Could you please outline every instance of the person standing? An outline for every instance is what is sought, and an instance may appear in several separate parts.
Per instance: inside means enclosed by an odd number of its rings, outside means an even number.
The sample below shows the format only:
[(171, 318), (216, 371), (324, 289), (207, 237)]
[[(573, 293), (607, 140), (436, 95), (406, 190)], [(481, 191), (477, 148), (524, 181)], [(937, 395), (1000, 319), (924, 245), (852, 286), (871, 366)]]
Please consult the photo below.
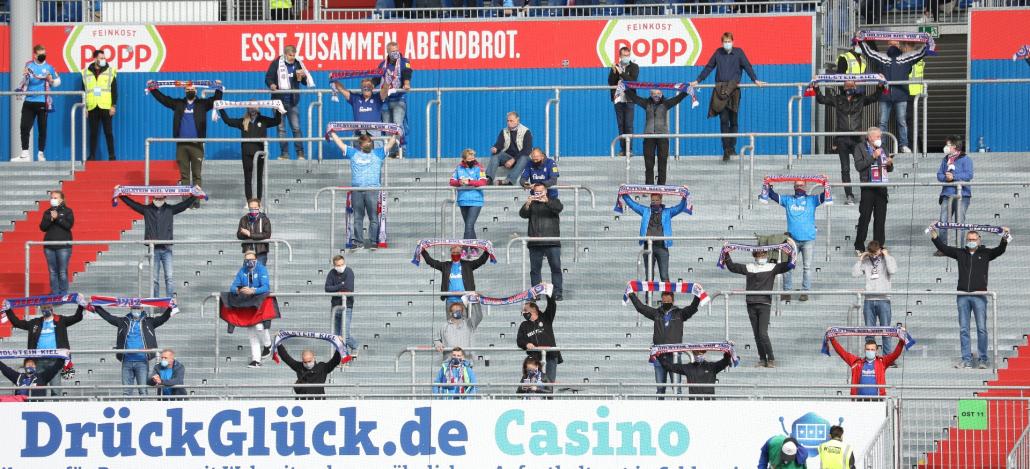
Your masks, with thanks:
[(486, 174), (490, 184), (494, 184), (496, 171), (498, 167), (502, 165), (509, 169), (506, 184), (496, 180), (496, 185), (510, 185), (523, 174), (530, 153), (533, 147), (532, 133), (528, 128), (520, 123), (520, 115), (515, 112), (509, 112), (506, 118), (507, 126), (499, 132), (496, 142), (491, 148), (492, 156), (487, 165)]
[[(153, 240), (170, 241), (174, 240), (174, 216), (184, 211), (191, 206), (197, 199), (191, 196), (174, 205), (167, 205), (165, 196), (153, 196), (151, 203), (146, 205), (141, 204), (126, 196), (119, 196), (120, 200), (133, 210), (144, 217), (145, 232), (144, 240)], [(153, 297), (159, 297), (160, 287), (159, 279), (162, 270), (164, 271), (165, 291), (168, 297), (175, 297), (173, 271), (173, 244), (154, 244), (152, 256), (153, 272)]]
[(38, 134), (38, 141), (37, 161), (45, 161), (48, 113), (53, 111), (52, 97), (45, 93), (53, 88), (59, 87), (61, 83), (60, 77), (52, 66), (46, 62), (46, 48), (41, 44), (36, 44), (33, 49), (33, 60), (25, 64), (23, 73), (24, 77), (18, 91), (43, 93), (25, 95), (21, 112), (20, 130), (21, 144), (21, 157), (11, 160), (15, 162), (31, 162), (32, 158), (29, 150), (32, 127), (37, 124)]
[[(236, 274), (229, 290), (230, 294), (245, 297), (253, 297), (268, 294), (271, 290), (268, 272), (264, 265), (258, 264), (256, 254), (252, 251), (246, 251), (244, 255), (243, 265)], [(248, 366), (252, 368), (260, 368), (261, 360), (271, 354), (270, 346), (271, 340), (268, 330), (262, 322), (254, 326), (248, 327), (249, 339), (252, 360)]]
[[(532, 189), (531, 194), (519, 211), (520, 217), (528, 220), (528, 227), (527, 236), (532, 237), (556, 238), (560, 237), (560, 214), (563, 209), (563, 205), (559, 199), (548, 197), (545, 187), (541, 184), (535, 184)], [(541, 283), (541, 270), (544, 256), (547, 258), (551, 273), (551, 282), (554, 287), (552, 301), (563, 301), (563, 274), (561, 268), (561, 243), (557, 240), (544, 240), (542, 241), (529, 241), (528, 245), (530, 260), (530, 278), (532, 286)]]
[[(607, 80), (608, 87), (614, 87), (610, 92), (610, 98), (613, 103), (618, 133), (620, 135), (633, 134), (634, 104), (632, 97), (636, 97), (636, 91), (632, 89), (625, 89), (618, 87), (625, 82), (636, 82), (639, 74), (639, 66), (631, 60), (629, 47), (620, 47), (618, 61), (611, 66)], [(628, 153), (625, 139), (619, 139), (622, 150), (621, 156), (626, 156)]]
[[(441, 292), (453, 292), (476, 291), (474, 271), (486, 264), (489, 259), (489, 254), (485, 249), (478, 258), (470, 260), (462, 259), (462, 246), (455, 245), (450, 247), (450, 258), (449, 262), (438, 261), (431, 257), (428, 250), (422, 250), (421, 255), (428, 265), (441, 273)], [(461, 295), (440, 297), (448, 303), (461, 302)], [(478, 308), (478, 305), (473, 305), (473, 309)]]
[[(885, 356), (877, 353), (877, 346), (876, 341), (870, 338), (866, 340), (862, 357), (851, 354), (837, 341), (835, 337), (830, 337), (829, 342), (840, 357), (850, 368), (852, 385), (878, 385), (882, 386), (886, 384), (885, 374), (887, 369), (891, 367), (904, 351), (905, 343), (899, 340), (897, 346), (890, 354)], [(873, 387), (852, 387), (850, 395), (867, 397), (878, 396), (886, 396), (886, 389)]]
[[(84, 297), (80, 296), (79, 305), (75, 313), (70, 316), (66, 316), (54, 314), (53, 305), (47, 305), (41, 306), (42, 316), (31, 319), (20, 319), (10, 308), (8, 304), (4, 304), (3, 313), (14, 328), (27, 331), (27, 348), (32, 350), (39, 349), (71, 349), (67, 329), (83, 320), (83, 313), (86, 303)], [(64, 360), (53, 358), (40, 358), (37, 362), (41, 369), (46, 369), (54, 365), (60, 371)], [(63, 383), (61, 373), (57, 373), (45, 381), (40, 380), (41, 383), (59, 386)], [(57, 390), (53, 394), (58, 395)]]
[[(354, 300), (353, 296), (347, 295), (344, 309), (344, 299), (340, 296), (331, 296), (331, 309), (333, 316), (333, 331), (334, 335), (345, 337), (345, 344), (353, 355), (358, 349), (358, 344), (351, 334), (351, 328)], [(347, 266), (343, 255), (335, 255), (332, 259), (333, 268), (327, 275), (325, 283), (325, 292), (330, 293), (344, 292), (342, 293), (354, 292), (355, 284), (355, 275), (353, 269)]]
[[(266, 241), (271, 238), (272, 232), (272, 225), (268, 217), (261, 209), (261, 201), (255, 198), (248, 201), (248, 213), (240, 219), (236, 235), (238, 239), (246, 241)], [(252, 251), (256, 254), (258, 262), (262, 265), (266, 267), (269, 249), (269, 243), (242, 243), (242, 252)]]
[(829, 428), (830, 440), (819, 445), (818, 452), (820, 463), (822, 469), (855, 469), (855, 460), (852, 447), (842, 442), (844, 430), (841, 426), (834, 425)]
[[(241, 142), (241, 160), (243, 168), (245, 197), (249, 200), (256, 198), (260, 199), (265, 196), (263, 184), (266, 155), (264, 151), (264, 145), (260, 142)], [(231, 118), (224, 109), (217, 110), (220, 116), (227, 126), (240, 129), (240, 137), (248, 139), (268, 138), (268, 130), (280, 125), (282, 119), (280, 112), (273, 112), (272, 117), (262, 116), (258, 108), (248, 108), (245, 114), (240, 118)], [(257, 160), (256, 195), (252, 189), (253, 185), (252, 181), (254, 172), (255, 156), (258, 152), (262, 153)]]
[(552, 159), (548, 158), (540, 148), (534, 148), (530, 154), (530, 163), (523, 171), (519, 179), (520, 185), (527, 189), (536, 184), (540, 184), (547, 188), (547, 194), (549, 198), (558, 198), (558, 189), (552, 187), (558, 184), (559, 170), (557, 163)]
[[(820, 192), (819, 196), (807, 194), (804, 181), (794, 181), (794, 196), (778, 195), (771, 186), (768, 191), (770, 199), (784, 207), (786, 213), (788, 233), (796, 245), (799, 254), (803, 259), (803, 268), (802, 291), (811, 291), (812, 280), (811, 275), (817, 229), (815, 219), (815, 212), (818, 207), (825, 202), (825, 191)], [(784, 290), (792, 292), (793, 282), (793, 273), (786, 273), (783, 283)], [(799, 301), (808, 301), (808, 295), (803, 293), (799, 296)], [(789, 296), (785, 299), (790, 300)]]
[(434, 339), (434, 346), (437, 351), (443, 353), (443, 359), (447, 361), (450, 351), (455, 348), (472, 349), (472, 338), (483, 317), (481, 308), (471, 308), (467, 313), (463, 302), (455, 302), (447, 305), (448, 314), (446, 323), (438, 330)]
[[(24, 358), (21, 373), (0, 361), (0, 372), (17, 388), (31, 388), (23, 390), (15, 390), (12, 394), (17, 396), (46, 397), (46, 390), (42, 389), (56, 380), (60, 386), (60, 373), (64, 365), (64, 359), (49, 359), (56, 362), (51, 365), (37, 365), (36, 359)], [(53, 395), (57, 395), (58, 391), (54, 390)]]
[[(550, 297), (546, 308), (542, 311), (535, 300), (527, 302), (523, 305), (522, 314), (524, 320), (519, 327), (516, 340), (517, 347), (527, 351), (528, 356), (541, 360), (545, 356), (535, 349), (541, 348), (552, 348), (557, 347), (553, 325), (556, 314), (556, 301)], [(546, 351), (545, 377), (551, 383), (556, 383), (557, 366), (563, 362), (561, 351)]]
[[(332, 84), (343, 96), (345, 100), (351, 105), (354, 121), (359, 122), (382, 122), (382, 110), (388, 97), (389, 83), (383, 83), (379, 93), (373, 93), (374, 87), (372, 79), (362, 79), (360, 83), (361, 88), (360, 93), (352, 93), (337, 81)], [(356, 131), (355, 136), (366, 133), (372, 136), (379, 136), (379, 132), (374, 132)]]
[[(278, 345), (276, 354), (295, 372), (297, 379), (295, 384), (324, 384), (329, 374), (338, 367), (342, 359), (339, 350), (335, 351), (333, 356), (326, 362), (317, 362), (314, 352), (310, 350), (304, 350), (301, 357), (302, 361), (298, 362), (291, 356), (283, 345)], [(314, 387), (304, 386), (294, 388), (294, 393), (298, 395), (325, 395), (325, 389), (321, 387)]]
[(157, 394), (163, 396), (183, 396), (187, 395), (186, 389), (182, 387), (184, 383), (185, 373), (185, 367), (181, 362), (175, 359), (175, 352), (171, 349), (163, 349), (161, 353), (159, 362), (155, 364), (152, 370), (151, 375), (147, 382), (148, 385), (153, 386), (157, 388)]
[(857, 40), (852, 38), (852, 48), (840, 54), (837, 60), (835, 73), (840, 74), (849, 74), (853, 75), (860, 74), (865, 74), (869, 63), (864, 59), (862, 49)]
[[(300, 116), (299, 112), (300, 94), (296, 93), (274, 93), (278, 91), (298, 90), (302, 81), (309, 87), (315, 86), (312, 78), (303, 64), (296, 56), (296, 46), (288, 45), (283, 48), (283, 54), (278, 58), (271, 61), (265, 75), (265, 84), (272, 92), (271, 99), (280, 100), (286, 110), (287, 122), (281, 121), (277, 135), (280, 139), (288, 137), (286, 127), (288, 122), (294, 138), (299, 138), (303, 137), (300, 126)], [(288, 142), (284, 141), (279, 144), (280, 153), (278, 159), (283, 160), (290, 159)], [(303, 142), (296, 141), (294, 146), (298, 160), (305, 160)], [(290, 0), (272, 0), (281, 2)]]
[[(385, 101), (385, 105), (382, 115), (383, 123), (395, 123), (406, 129), (406, 110), (407, 106), (406, 95), (411, 88), (412, 68), (408, 59), (402, 56), (397, 42), (389, 42), (387, 46), (387, 58), (380, 64), (383, 74), (381, 78), (377, 77), (372, 82), (377, 86), (381, 85), (388, 90), (388, 97)], [(401, 141), (397, 148), (389, 153), (390, 158), (395, 158), (399, 156), (399, 151), (406, 146)], [(404, 135), (408, 135), (405, 130)]]
[[(866, 140), (855, 147), (854, 154), (854, 164), (862, 183), (888, 183), (888, 173), (893, 171), (893, 155), (888, 154), (882, 146), (882, 132), (880, 128), (870, 127), (867, 131)], [(856, 253), (860, 253), (864, 250), (870, 217), (875, 218), (873, 229), (873, 239), (879, 243), (881, 247), (885, 246), (885, 226), (888, 198), (888, 190), (886, 186), (880, 187), (862, 187), (860, 192), (861, 198), (859, 208), (860, 212), (854, 244)]]
[[(756, 262), (749, 264), (740, 264), (733, 262), (729, 254), (724, 255), (723, 263), (729, 271), (746, 277), (746, 290), (755, 291), (772, 291), (776, 275), (790, 271), (793, 267), (788, 260), (770, 265), (767, 251), (756, 251), (751, 254)], [(772, 299), (771, 295), (747, 295), (745, 298), (749, 319), (752, 327), (759, 359), (759, 367), (775, 368), (776, 364), (772, 347), (768, 334)]]
[[(156, 100), (167, 108), (173, 110), (173, 137), (183, 139), (206, 139), (207, 113), (212, 110), (214, 101), (222, 99), (221, 81), (215, 81), (217, 87), (213, 98), (197, 98), (196, 86), (191, 85), (185, 86), (185, 98), (171, 98), (163, 94), (158, 88), (154, 87), (150, 91)], [(202, 141), (176, 142), (176, 160), (179, 168), (180, 176), (179, 185), (189, 185), (202, 187), (202, 167), (205, 156), (205, 145)], [(193, 207), (199, 208), (199, 200), (194, 200)]]
[[(865, 292), (891, 292), (891, 279), (896, 274), (898, 266), (896, 260), (886, 249), (882, 249), (877, 241), (873, 240), (868, 243), (868, 248), (859, 257), (853, 267), (852, 277), (865, 277)], [(880, 326), (891, 326), (892, 318), (891, 302), (889, 295), (864, 295), (863, 308), (864, 324), (871, 327)], [(882, 351), (890, 350), (890, 339), (884, 335), (882, 339)], [(873, 340), (872, 336), (867, 336), (865, 340)]]
[[(722, 48), (715, 51), (695, 81), (690, 84), (695, 86), (706, 79), (714, 68), (716, 85), (713, 91), (708, 117), (720, 116), (720, 133), (738, 133), (738, 116), (741, 93), (738, 86), (742, 77), (742, 72), (746, 72), (752, 81), (758, 86), (763, 86), (764, 82), (759, 80), (743, 50), (734, 46), (732, 32), (725, 32), (722, 36)], [(736, 153), (736, 137), (724, 137), (722, 141), (723, 149), (723, 161), (728, 161), (730, 156)]]
[[(650, 93), (650, 99), (646, 100), (635, 95), (629, 96), (632, 101), (643, 108), (645, 112), (645, 134), (669, 134), (668, 116), (670, 109), (676, 106), (688, 95), (684, 92), (680, 92), (673, 98), (666, 100), (661, 90), (653, 89)], [(645, 184), (655, 184), (655, 166), (657, 162), (657, 184), (663, 186), (666, 182), (667, 168), (669, 152), (669, 139), (662, 137), (647, 137), (644, 141), (645, 175)]]
[[(381, 188), (382, 170), (387, 153), (397, 142), (396, 137), (391, 137), (382, 148), (375, 148), (371, 137), (367, 135), (358, 136), (358, 149), (345, 144), (335, 132), (329, 134), (338, 147), (350, 161), (351, 177), (351, 186), (357, 188)], [(379, 241), (379, 218), (377, 211), (381, 191), (373, 190), (360, 190), (351, 192), (351, 204), (354, 214), (353, 246), (355, 250), (363, 246), (372, 251), (377, 250)], [(366, 215), (369, 221), (368, 242), (364, 239), (364, 219)]]
[(460, 395), (477, 393), (476, 385), (477, 381), (473, 368), (472, 363), (465, 358), (463, 347), (453, 347), (450, 352), (450, 357), (445, 359), (434, 379), (434, 384), (448, 384), (452, 386), (433, 386), (433, 394), (456, 395), (455, 399), (460, 399)]
[[(72, 210), (66, 206), (63, 191), (55, 190), (49, 193), (49, 199), (50, 209), (43, 213), (40, 222), (39, 229), (45, 233), (43, 240), (47, 242), (60, 241), (73, 241), (72, 230), (74, 223), (74, 215)], [(43, 249), (49, 272), (51, 294), (63, 295), (68, 293), (68, 266), (72, 250), (72, 245), (45, 245)]]
[(97, 160), (96, 152), (98, 144), (98, 127), (103, 126), (109, 162), (115, 160), (115, 151), (112, 119), (116, 113), (117, 97), (117, 73), (113, 66), (107, 62), (104, 50), (99, 48), (93, 52), (93, 62), (86, 68), (82, 70), (83, 90), (86, 94), (86, 101), (89, 149), (89, 160)]
[[(99, 305), (93, 305), (93, 311), (109, 324), (117, 328), (116, 343), (115, 348), (120, 349), (142, 350), (153, 349), (158, 347), (155, 329), (163, 325), (171, 318), (174, 307), (169, 307), (159, 316), (155, 318), (148, 316), (141, 307), (133, 307), (125, 317), (117, 317), (112, 315)], [(116, 354), (116, 358), (122, 363), (122, 386), (146, 386), (148, 382), (149, 363), (156, 355), (152, 352), (125, 352)], [(147, 395), (147, 390), (142, 387), (135, 388), (139, 395)], [(122, 390), (124, 396), (132, 395), (134, 389), (126, 388)]]
[(463, 239), (477, 239), (475, 225), (484, 203), (485, 198), (482, 189), (469, 189), (485, 186), (488, 182), (485, 168), (477, 161), (475, 151), (469, 148), (462, 151), (461, 161), (452, 174), (449, 183), (451, 187), (457, 187), (457, 202), (464, 224)]
[[(645, 206), (634, 201), (629, 194), (623, 194), (622, 199), (632, 210), (641, 216), (641, 222), (639, 236), (658, 237), (672, 237), (671, 223), (672, 218), (685, 211), (687, 207), (687, 199), (683, 198), (680, 203), (673, 207), (666, 207), (662, 202), (663, 196), (658, 193), (650, 194), (650, 206)], [(670, 249), (673, 244), (673, 240), (657, 240), (650, 244), (650, 252), (645, 250), (643, 255), (645, 264), (651, 274), (648, 279), (653, 277), (654, 264), (657, 263), (661, 281), (666, 282), (670, 281), (669, 267)], [(642, 240), (638, 243), (643, 246), (648, 245), (646, 241)]]
[[(825, 94), (816, 86), (816, 102), (835, 110), (837, 132), (859, 132), (862, 124), (862, 115), (864, 108), (878, 100), (878, 94), (882, 94), (882, 87), (872, 90), (868, 94), (863, 94), (854, 81), (846, 81), (840, 93), (831, 95)], [(846, 183), (851, 183), (850, 169), (851, 165), (851, 155), (856, 145), (861, 142), (861, 138), (857, 136), (838, 135), (834, 139), (834, 145), (838, 153), (841, 169), (841, 182)], [(853, 205), (855, 202), (852, 188), (845, 185), (846, 205)]]
[(270, 20), (275, 22), (282, 21), (290, 21), (294, 20), (293, 8), (293, 4), (292, 0), (268, 0), (268, 4), (270, 15)]
[[(966, 154), (964, 138), (956, 135), (948, 137), (944, 149), (944, 156), (941, 161), (937, 174), (937, 181), (951, 183), (972, 181), (974, 174), (974, 166), (970, 157)], [(958, 223), (965, 223), (967, 210), (971, 201), (971, 186), (965, 185), (959, 195), (957, 188), (953, 186), (942, 186), (938, 202), (941, 207), (939, 221), (944, 222), (952, 221)], [(946, 229), (940, 236), (943, 244), (948, 244), (948, 235)], [(934, 256), (943, 256), (942, 252), (936, 251)]]
[[(928, 51), (928, 47), (922, 47), (917, 50), (910, 49), (903, 52), (898, 41), (889, 41), (886, 53), (879, 52), (874, 43), (861, 40), (860, 44), (869, 62), (877, 65), (878, 70), (889, 82), (902, 81), (907, 81), (913, 69), (914, 65), (924, 57)], [(900, 142), (902, 153), (911, 153), (909, 146), (907, 118), (906, 116), (908, 101), (910, 95), (908, 85), (890, 85), (887, 94), (881, 95), (880, 104), (879, 129), (886, 131), (892, 110), (894, 110), (898, 127), (898, 138)]]
[[(980, 233), (976, 231), (966, 232), (964, 248), (956, 248), (944, 244), (940, 238), (936, 229), (931, 228), (931, 241), (945, 256), (958, 260), (958, 283), (957, 290), (961, 292), (978, 292), (987, 291), (989, 263), (1006, 252), (1009, 232), (1008, 227), (1003, 227), (1002, 239), (996, 248), (983, 247)], [(987, 351), (988, 335), (986, 320), (987, 296), (982, 295), (957, 295), (958, 318), (960, 328), (961, 362), (955, 365), (956, 368), (972, 368), (972, 357), (970, 349), (969, 323), (970, 313), (975, 317), (979, 358), (979, 369), (986, 369), (988, 365)]]
[[(631, 292), (628, 296), (637, 312), (653, 322), (652, 345), (677, 344), (683, 343), (683, 329), (684, 323), (697, 313), (700, 303), (700, 298), (696, 296), (690, 305), (685, 308), (679, 308), (674, 306), (674, 292), (661, 292), (661, 305), (657, 308), (653, 308), (641, 302), (635, 292)], [(666, 362), (656, 359), (653, 363), (656, 383), (664, 384), (672, 380), (671, 370), (664, 366)], [(657, 394), (666, 394), (666, 387), (662, 386), (657, 388)]]
[[(660, 363), (660, 367), (668, 372), (683, 375), (689, 384), (714, 384), (717, 380), (717, 375), (732, 364), (732, 355), (727, 352), (723, 353), (723, 358), (715, 362), (705, 361), (705, 351), (696, 351), (691, 354), (692, 359), (690, 363), (684, 364), (673, 363), (671, 359), (665, 355), (660, 355), (656, 361)], [(689, 386), (688, 395), (715, 395), (715, 388), (708, 386)]]

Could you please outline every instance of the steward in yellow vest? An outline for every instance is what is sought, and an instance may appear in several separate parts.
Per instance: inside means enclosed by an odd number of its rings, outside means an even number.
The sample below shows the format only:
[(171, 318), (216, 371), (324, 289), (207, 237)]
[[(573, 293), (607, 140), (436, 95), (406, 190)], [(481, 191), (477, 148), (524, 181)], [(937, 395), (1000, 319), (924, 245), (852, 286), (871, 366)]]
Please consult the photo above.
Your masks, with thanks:
[(89, 150), (89, 160), (96, 160), (97, 138), (97, 132), (100, 126), (103, 125), (109, 160), (115, 160), (114, 143), (112, 124), (112, 119), (115, 114), (117, 98), (117, 72), (106, 60), (104, 50), (96, 50), (93, 55), (94, 60), (90, 65), (82, 70), (83, 89), (86, 93), (86, 106), (88, 113), (87, 123)]
[(819, 445), (818, 450), (820, 463), (822, 469), (855, 469), (855, 463), (852, 447), (842, 442), (843, 432), (842, 426), (832, 426), (830, 429), (830, 435), (831, 439)]

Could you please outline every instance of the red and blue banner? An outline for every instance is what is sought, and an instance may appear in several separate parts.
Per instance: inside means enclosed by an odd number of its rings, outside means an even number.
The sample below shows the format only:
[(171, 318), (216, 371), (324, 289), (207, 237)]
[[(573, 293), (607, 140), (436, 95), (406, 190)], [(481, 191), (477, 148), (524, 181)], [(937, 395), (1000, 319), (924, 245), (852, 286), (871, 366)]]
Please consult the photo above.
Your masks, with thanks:
[[(1030, 78), (1030, 65), (1024, 60), (1013, 60), (1013, 56), (1025, 45), (1030, 43), (1030, 9), (1022, 8), (1007, 9), (971, 10), (969, 23), (969, 79)], [(967, 145), (971, 151), (976, 150), (982, 137), (985, 146), (992, 151), (1026, 151), (1030, 146), (1030, 135), (1025, 131), (1030, 119), (1030, 108), (1027, 104), (1030, 86), (1026, 83), (976, 84), (969, 87), (969, 114)], [(933, 100), (933, 86), (928, 90)], [(938, 145), (942, 142), (929, 142)]]

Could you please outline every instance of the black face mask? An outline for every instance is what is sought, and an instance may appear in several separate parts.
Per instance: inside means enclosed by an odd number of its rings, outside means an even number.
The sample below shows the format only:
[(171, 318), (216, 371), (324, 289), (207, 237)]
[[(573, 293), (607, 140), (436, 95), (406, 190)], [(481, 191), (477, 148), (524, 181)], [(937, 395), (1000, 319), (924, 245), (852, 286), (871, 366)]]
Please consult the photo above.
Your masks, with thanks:
[(523, 312), (525, 313), (522, 313), (523, 318), (528, 321), (529, 320), (531, 319), (531, 313), (527, 312)]
[(45, 62), (46, 58), (46, 54), (40, 54), (36, 56), (36, 61), (41, 63)]
[(466, 162), (466, 166), (469, 168), (473, 168), (476, 165), (476, 161), (474, 160)]
[(192, 100), (196, 98), (196, 92), (191, 92), (193, 91), (189, 92), (187, 92), (186, 91), (185, 96), (187, 100)]

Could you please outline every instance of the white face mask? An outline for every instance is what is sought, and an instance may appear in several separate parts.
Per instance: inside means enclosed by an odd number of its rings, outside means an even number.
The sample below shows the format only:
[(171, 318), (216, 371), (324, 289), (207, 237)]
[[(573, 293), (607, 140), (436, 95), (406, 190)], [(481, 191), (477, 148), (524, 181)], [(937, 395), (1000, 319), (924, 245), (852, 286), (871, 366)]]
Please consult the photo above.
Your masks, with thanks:
[(953, 151), (953, 147), (950, 145), (945, 145), (943, 149), (943, 153), (946, 155), (950, 155)]
[(882, 145), (882, 141), (881, 139), (877, 139), (872, 142), (872, 143), (875, 148), (880, 148)]
[(630, 62), (630, 58), (628, 57), (620, 57), (620, 64), (624, 66), (628, 65)]
[(153, 202), (154, 205), (159, 208), (163, 206), (165, 204), (165, 200), (161, 199), (155, 199)]
[(733, 42), (723, 42), (723, 48), (728, 52), (732, 51), (733, 47)]
[(336, 272), (341, 273), (341, 274), (345, 272), (346, 266), (335, 266), (334, 269)]
[(50, 205), (53, 207), (58, 207), (60, 204), (61, 203), (59, 199), (51, 198), (50, 201)]
[(313, 368), (315, 364), (314, 362), (303, 362), (303, 365), (305, 369), (309, 370), (313, 369)]
[(103, 67), (107, 65), (107, 61), (104, 59), (100, 58), (96, 60), (99, 67)]
[(862, 53), (862, 49), (861, 46), (856, 45), (853, 50), (854, 50), (855, 53), (860, 54)]
[(764, 265), (768, 263), (768, 259), (767, 257), (763, 257), (761, 258), (757, 258), (756, 260), (757, 264), (762, 265)]
[(876, 357), (876, 351), (870, 350), (866, 350), (865, 353), (865, 358), (868, 360), (874, 360)]

